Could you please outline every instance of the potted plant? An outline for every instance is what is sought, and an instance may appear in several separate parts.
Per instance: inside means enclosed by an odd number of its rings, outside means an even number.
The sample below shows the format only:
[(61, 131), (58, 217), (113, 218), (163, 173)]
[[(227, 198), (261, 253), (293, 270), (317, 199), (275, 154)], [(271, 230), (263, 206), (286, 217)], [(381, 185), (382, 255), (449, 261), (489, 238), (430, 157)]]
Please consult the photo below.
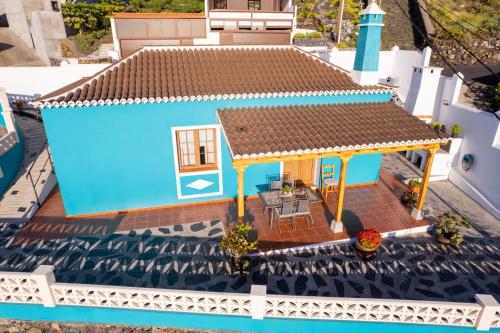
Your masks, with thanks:
[(401, 202), (407, 206), (411, 208), (415, 207), (418, 199), (418, 194), (410, 191), (406, 191), (402, 194), (401, 198)]
[(252, 226), (248, 226), (243, 223), (238, 223), (237, 225), (231, 228), (226, 236), (220, 241), (221, 249), (231, 256), (231, 262), (233, 270), (240, 274), (243, 274), (249, 271), (251, 265), (251, 261), (248, 255), (257, 250), (258, 240), (250, 241), (249, 238), (249, 233), (253, 230)]
[(363, 259), (368, 260), (373, 258), (377, 249), (381, 243), (381, 234), (377, 231), (373, 229), (367, 229), (359, 232), (357, 236), (357, 240), (355, 245), (357, 254)]
[(285, 184), (282, 188), (281, 191), (284, 196), (292, 196), (295, 190), (294, 186), (293, 186), (289, 184)]
[(439, 122), (435, 121), (431, 123), (431, 127), (437, 132), (446, 132), (446, 126)]
[(408, 183), (410, 192), (415, 193), (419, 193), (421, 188), (422, 182), (420, 179), (410, 179)]
[(458, 137), (458, 135), (462, 130), (461, 126), (458, 124), (453, 124), (451, 128), (451, 137), (454, 138)]
[(468, 217), (461, 215), (457, 215), (452, 213), (448, 211), (439, 215), (433, 223), (434, 228), (438, 242), (445, 245), (451, 245), (459, 246), (463, 241), (462, 228), (470, 228), (470, 221)]

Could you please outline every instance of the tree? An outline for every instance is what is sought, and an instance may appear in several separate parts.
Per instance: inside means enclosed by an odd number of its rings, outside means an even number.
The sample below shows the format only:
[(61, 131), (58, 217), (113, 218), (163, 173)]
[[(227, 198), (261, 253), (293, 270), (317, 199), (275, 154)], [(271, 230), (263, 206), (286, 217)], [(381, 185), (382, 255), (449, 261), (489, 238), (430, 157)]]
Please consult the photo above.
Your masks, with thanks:
[(80, 3), (67, 3), (61, 6), (62, 12), (64, 19), (65, 25), (78, 31), (81, 36), (85, 31), (92, 31), (98, 29), (99, 25), (99, 20), (104, 16), (100, 7), (94, 4)]

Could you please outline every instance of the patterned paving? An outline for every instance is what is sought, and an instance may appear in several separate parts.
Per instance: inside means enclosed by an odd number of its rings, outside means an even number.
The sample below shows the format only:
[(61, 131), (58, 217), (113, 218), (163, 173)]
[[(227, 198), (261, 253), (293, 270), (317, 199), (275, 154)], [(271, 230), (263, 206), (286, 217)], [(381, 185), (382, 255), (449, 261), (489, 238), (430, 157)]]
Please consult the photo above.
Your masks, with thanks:
[(270, 293), (305, 295), (421, 299), (463, 301), (473, 301), (474, 293), (489, 293), (500, 299), (500, 241), (496, 238), (468, 238), (462, 248), (444, 247), (428, 237), (392, 239), (386, 239), (376, 259), (369, 262), (360, 261), (351, 244), (342, 244), (319, 249), (313, 249), (256, 257), (249, 276), (232, 275), (229, 260), (221, 251), (217, 238), (174, 237), (156, 236), (149, 232), (81, 237), (15, 244), (14, 238), (20, 227), (16, 224), (2, 223), (0, 227), (0, 270), (19, 271), (30, 271), (41, 264), (55, 265), (56, 280), (61, 282), (82, 283), (235, 292), (249, 292), (251, 284), (267, 284)]

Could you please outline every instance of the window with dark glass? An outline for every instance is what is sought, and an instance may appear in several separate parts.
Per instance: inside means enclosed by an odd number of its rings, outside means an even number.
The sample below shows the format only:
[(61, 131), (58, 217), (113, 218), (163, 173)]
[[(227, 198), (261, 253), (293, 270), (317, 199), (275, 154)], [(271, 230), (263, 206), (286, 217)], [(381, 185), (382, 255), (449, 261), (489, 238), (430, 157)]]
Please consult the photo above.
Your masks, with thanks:
[(227, 0), (214, 0), (214, 9), (227, 9)]
[(248, 0), (248, 9), (251, 10), (261, 10), (261, 0)]
[(52, 10), (55, 11), (59, 12), (57, 11), (59, 11), (59, 5), (58, 1), (51, 1)]
[(217, 159), (215, 144), (215, 128), (211, 128), (207, 129), (181, 130), (176, 132), (177, 140), (179, 167), (180, 171), (197, 171), (207, 169), (213, 169), (217, 168), (216, 158)]

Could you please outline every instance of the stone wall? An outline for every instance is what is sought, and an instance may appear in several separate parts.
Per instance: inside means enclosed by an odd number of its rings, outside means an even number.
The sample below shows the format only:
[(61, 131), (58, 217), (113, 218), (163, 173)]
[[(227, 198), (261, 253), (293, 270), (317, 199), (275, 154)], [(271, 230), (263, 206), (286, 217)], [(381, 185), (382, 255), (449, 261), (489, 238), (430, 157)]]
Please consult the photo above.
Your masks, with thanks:
[[(462, 47), (452, 39), (447, 40), (439, 38), (435, 38), (433, 41), (434, 45), (440, 50), (442, 54), (446, 56), (448, 62), (453, 65), (469, 65), (478, 63), (478, 61), (473, 57)], [(500, 52), (495, 48), (500, 48), (500, 39), (491, 38), (486, 40), (476, 39), (469, 41), (466, 45), (469, 50), (473, 53), (482, 61), (486, 63), (496, 63), (500, 62)], [(432, 54), (432, 63), (436, 65), (445, 66), (446, 64), (438, 53), (437, 51)]]
[(0, 318), (0, 332), (3, 333), (147, 333), (210, 333), (222, 332), (220, 331), (211, 331), (189, 330), (170, 328), (143, 326), (109, 325), (96, 324), (78, 323), (61, 323), (41, 321), (6, 320), (5, 320)]

